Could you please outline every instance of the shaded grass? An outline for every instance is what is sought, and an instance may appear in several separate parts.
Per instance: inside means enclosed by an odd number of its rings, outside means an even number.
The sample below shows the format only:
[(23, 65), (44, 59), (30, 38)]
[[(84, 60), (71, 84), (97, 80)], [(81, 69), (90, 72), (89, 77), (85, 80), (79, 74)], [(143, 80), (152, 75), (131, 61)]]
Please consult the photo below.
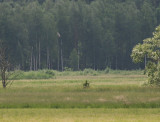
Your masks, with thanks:
[(133, 121), (148, 122), (159, 122), (160, 118), (159, 113), (160, 115), (160, 109), (91, 109), (87, 108), (89, 109), (0, 109), (0, 121), (7, 122), (18, 122), (16, 121), (25, 122), (29, 121), (48, 122), (84, 122), (82, 121), (89, 122), (112, 122), (110, 121), (119, 122), (129, 122)]

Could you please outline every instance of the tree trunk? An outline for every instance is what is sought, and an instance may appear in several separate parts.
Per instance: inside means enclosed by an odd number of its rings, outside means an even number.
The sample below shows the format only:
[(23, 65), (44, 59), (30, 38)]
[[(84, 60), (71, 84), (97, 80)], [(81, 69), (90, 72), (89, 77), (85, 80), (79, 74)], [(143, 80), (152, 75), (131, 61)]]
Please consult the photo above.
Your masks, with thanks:
[(32, 53), (31, 51), (30, 63), (30, 70), (32, 70)]
[(6, 84), (4, 80), (3, 84), (3, 88), (6, 88)]
[(96, 65), (95, 54), (94, 57), (94, 70), (96, 70)]
[(59, 55), (59, 41), (58, 44), (58, 59), (57, 66), (59, 72), (59, 58), (60, 60)]
[(3, 82), (2, 85), (3, 83), (3, 88), (6, 88), (6, 82), (4, 80)]
[(35, 60), (35, 56), (33, 56), (33, 60), (34, 66), (34, 72), (36, 69), (36, 65)]
[(116, 55), (116, 67), (115, 67), (117, 71), (118, 65), (118, 60)]
[(41, 67), (41, 62), (40, 58), (41, 58), (40, 45), (40, 41), (39, 43), (39, 70)]
[(50, 69), (50, 61), (49, 50), (47, 46), (47, 48), (47, 68)]
[(36, 69), (35, 70), (39, 69), (38, 68), (38, 44), (36, 42), (36, 52), (35, 59)]
[(37, 65), (38, 67), (38, 59), (36, 55), (36, 72), (38, 68)]
[(80, 62), (79, 59), (80, 61), (79, 54), (79, 46), (78, 49), (78, 69), (79, 71), (79, 66)]
[(61, 64), (62, 72), (64, 68), (63, 67), (63, 58), (62, 45), (62, 38), (61, 41)]
[(147, 61), (146, 56), (145, 54), (145, 69), (146, 67)]
[(30, 64), (30, 70), (34, 69), (33, 68), (33, 47), (32, 46), (31, 51)]
[(2, 83), (4, 89), (5, 87), (6, 89), (6, 78), (5, 73), (6, 73), (5, 69), (3, 70), (1, 70)]
[(46, 61), (47, 68), (48, 70), (48, 46), (46, 50), (47, 54), (46, 60), (47, 62)]

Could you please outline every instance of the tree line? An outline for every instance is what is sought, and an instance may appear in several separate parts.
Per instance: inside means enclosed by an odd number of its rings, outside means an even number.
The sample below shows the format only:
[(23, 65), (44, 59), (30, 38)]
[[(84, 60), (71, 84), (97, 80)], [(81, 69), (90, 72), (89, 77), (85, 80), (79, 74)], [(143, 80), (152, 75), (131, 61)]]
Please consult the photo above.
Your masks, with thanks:
[(105, 69), (107, 67), (114, 69), (130, 69), (143, 68), (145, 64), (134, 64), (130, 56), (133, 48), (137, 43), (142, 43), (142, 40), (151, 36), (156, 26), (160, 24), (160, 4), (159, 0), (0, 0), (0, 38), (8, 51), (6, 52), (15, 68), (23, 70), (29, 70), (50, 69), (63, 70), (67, 68), (71, 68), (74, 70), (81, 70), (85, 68), (91, 68), (97, 70)]

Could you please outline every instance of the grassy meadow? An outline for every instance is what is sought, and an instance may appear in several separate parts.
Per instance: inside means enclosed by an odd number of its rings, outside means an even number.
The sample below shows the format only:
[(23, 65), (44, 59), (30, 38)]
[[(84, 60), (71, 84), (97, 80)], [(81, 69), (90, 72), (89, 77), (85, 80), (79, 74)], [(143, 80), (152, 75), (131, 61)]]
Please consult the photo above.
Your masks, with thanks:
[[(110, 71), (109, 73), (104, 71), (96, 71), (88, 70), (87, 73), (84, 71), (75, 72), (69, 71), (62, 72), (52, 71), (24, 72), (20, 74), (19, 78), (16, 79), (12, 85), (5, 89), (0, 86), (0, 121), (54, 121), (107, 121), (147, 121), (151, 120), (158, 121), (160, 118), (158, 115), (160, 114), (160, 87), (146, 86), (142, 85), (147, 80), (147, 76), (143, 75), (143, 71)], [(86, 80), (90, 83), (90, 88), (83, 88), (83, 84)], [(43, 72), (43, 77), (38, 78), (38, 76)], [(44, 76), (47, 74), (48, 77)]]
[(115, 109), (108, 109), (98, 108), (100, 109), (94, 108), (86, 108), (84, 109), (0, 109), (0, 121), (3, 122), (48, 122), (159, 122), (160, 118), (159, 113), (160, 115), (160, 109)]

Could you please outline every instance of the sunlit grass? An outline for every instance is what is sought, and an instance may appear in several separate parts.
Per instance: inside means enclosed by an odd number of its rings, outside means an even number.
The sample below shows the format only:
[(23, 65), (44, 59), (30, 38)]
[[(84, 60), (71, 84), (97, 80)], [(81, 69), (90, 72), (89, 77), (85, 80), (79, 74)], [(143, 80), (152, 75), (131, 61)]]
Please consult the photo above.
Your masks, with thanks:
[(79, 86), (79, 84), (82, 84), (86, 81), (84, 80), (88, 80), (88, 83), (89, 81), (91, 85), (124, 85), (138, 85), (143, 84), (141, 83), (147, 80), (147, 79), (145, 75), (130, 75), (110, 74), (106, 74), (108, 75), (92, 76), (57, 76), (56, 78), (52, 79), (41, 79), (35, 80), (31, 79), (21, 80), (15, 80), (12, 86), (13, 87), (26, 87), (24, 86), (38, 87), (38, 85), (43, 87), (46, 86), (58, 86), (58, 85), (62, 86), (66, 86), (66, 84), (71, 85), (75, 84), (75, 85)]
[(91, 109), (87, 108), (89, 109), (0, 109), (0, 121), (5, 122), (38, 122), (36, 121), (41, 122), (113, 122), (111, 121), (118, 122), (131, 122), (135, 121), (146, 122), (159, 122), (160, 118), (159, 113), (160, 115), (160, 109)]
[[(13, 85), (9, 88), (5, 89), (0, 88), (0, 108), (151, 108), (155, 108), (160, 107), (160, 88), (146, 87), (141, 86), (142, 82), (148, 79), (143, 75), (124, 75), (106, 74), (108, 75), (92, 76), (59, 76), (53, 79), (29, 80), (20, 80), (14, 81)], [(83, 84), (87, 79), (90, 84), (90, 88), (83, 88)]]
[[(114, 73), (94, 75), (74, 75), (72, 74), (68, 75), (64, 75), (56, 74), (54, 78), (46, 79), (31, 79), (15, 80), (11, 87), (4, 89), (0, 85), (0, 121), (5, 122), (28, 122), (32, 121), (45, 122), (96, 122), (104, 122), (108, 121), (121, 122), (139, 121), (144, 122), (149, 121), (159, 122), (160, 118), (160, 91), (159, 87), (147, 87), (141, 85), (147, 80), (147, 76), (127, 71), (119, 74)], [(83, 84), (86, 80), (90, 83), (90, 88), (83, 88)]]

